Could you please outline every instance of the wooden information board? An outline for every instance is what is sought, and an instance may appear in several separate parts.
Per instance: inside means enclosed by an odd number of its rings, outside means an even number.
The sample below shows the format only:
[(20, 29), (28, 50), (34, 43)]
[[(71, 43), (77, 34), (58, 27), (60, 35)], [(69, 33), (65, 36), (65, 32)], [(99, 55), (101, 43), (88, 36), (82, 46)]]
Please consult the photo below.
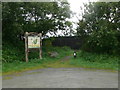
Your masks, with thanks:
[(29, 49), (39, 49), (39, 58), (42, 59), (42, 33), (38, 33), (40, 34), (33, 32), (28, 32), (30, 33), (26, 32), (25, 35), (25, 52), (26, 62), (28, 62), (28, 57)]
[(38, 36), (28, 36), (28, 48), (40, 48), (40, 37)]

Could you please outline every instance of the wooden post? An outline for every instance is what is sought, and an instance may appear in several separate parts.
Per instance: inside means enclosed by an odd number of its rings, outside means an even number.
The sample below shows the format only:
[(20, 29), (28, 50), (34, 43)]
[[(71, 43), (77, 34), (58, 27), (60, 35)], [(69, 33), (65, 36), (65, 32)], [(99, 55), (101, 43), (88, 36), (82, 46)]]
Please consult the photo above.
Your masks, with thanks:
[(40, 43), (39, 54), (39, 58), (42, 59), (42, 33), (39, 34), (40, 38)]
[(28, 32), (26, 32), (25, 35), (25, 57), (27, 63), (28, 61)]

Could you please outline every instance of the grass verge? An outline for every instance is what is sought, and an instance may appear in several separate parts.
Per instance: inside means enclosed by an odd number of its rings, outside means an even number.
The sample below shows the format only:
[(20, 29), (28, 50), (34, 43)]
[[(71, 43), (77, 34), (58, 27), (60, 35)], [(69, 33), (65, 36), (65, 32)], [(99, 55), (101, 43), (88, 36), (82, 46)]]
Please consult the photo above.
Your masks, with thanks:
[[(37, 59), (39, 53), (37, 52), (31, 52), (29, 56), (29, 62), (27, 63), (21, 59), (24, 59), (24, 49), (20, 49), (16, 48), (12, 49), (13, 46), (9, 45), (8, 45), (5, 47), (4, 45), (2, 59), (4, 62), (2, 64), (2, 74), (5, 75), (15, 73), (19, 73), (24, 71), (37, 69), (46, 68), (76, 68), (74, 67), (81, 68), (88, 68), (101, 69), (118, 70), (118, 61), (120, 58), (119, 56), (105, 54), (101, 54), (91, 53), (80, 51), (77, 52), (77, 57), (75, 60), (72, 56), (69, 60), (62, 62), (61, 63), (61, 59), (66, 56), (71, 55), (73, 52), (70, 48), (66, 47), (46, 47), (48, 48), (43, 47), (43, 60)], [(50, 51), (54, 52), (58, 52), (58, 57), (54, 58), (49, 57), (48, 52), (52, 52)]]
[[(66, 47), (54, 47), (54, 48), (52, 47), (50, 48), (43, 53), (43, 59), (40, 60), (40, 59), (35, 58), (36, 54), (39, 54), (35, 52), (31, 53), (31, 56), (28, 63), (25, 62), (20, 60), (17, 60), (13, 62), (3, 63), (2, 66), (2, 74), (5, 75), (9, 74), (22, 72), (24, 71), (37, 69), (49, 67), (50, 66), (46, 66), (49, 65), (51, 62), (51, 64), (56, 62), (59, 61), (61, 61), (59, 60), (66, 56), (70, 55), (72, 51), (70, 48)], [(58, 52), (59, 55), (55, 58), (49, 57), (47, 53), (47, 52), (51, 52), (52, 51)], [(34, 60), (33, 58), (34, 56)]]
[(72, 65), (77, 66), (75, 67), (79, 66), (85, 68), (92, 68), (101, 69), (105, 69), (118, 70), (118, 65), (119, 67), (118, 61), (120, 57), (118, 56), (105, 54), (101, 54), (91, 53), (80, 51), (78, 51), (77, 56), (77, 58), (73, 59), (75, 58), (71, 58), (69, 61), (69, 64)]

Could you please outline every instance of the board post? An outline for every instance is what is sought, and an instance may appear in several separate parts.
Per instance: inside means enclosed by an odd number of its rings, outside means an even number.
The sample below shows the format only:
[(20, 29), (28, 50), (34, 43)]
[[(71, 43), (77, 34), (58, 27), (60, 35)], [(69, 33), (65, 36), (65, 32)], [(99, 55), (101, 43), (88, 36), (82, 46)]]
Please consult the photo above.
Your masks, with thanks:
[(28, 61), (28, 32), (25, 32), (25, 57), (27, 63)]
[(40, 39), (40, 43), (39, 54), (39, 58), (42, 59), (42, 33), (39, 33)]

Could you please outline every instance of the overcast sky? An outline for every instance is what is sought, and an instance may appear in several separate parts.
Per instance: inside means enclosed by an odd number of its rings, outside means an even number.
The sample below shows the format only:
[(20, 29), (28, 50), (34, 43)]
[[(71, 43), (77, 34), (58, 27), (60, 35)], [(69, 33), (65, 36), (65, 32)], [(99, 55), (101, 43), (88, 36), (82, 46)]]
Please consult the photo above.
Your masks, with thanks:
[[(69, 4), (70, 4), (70, 8), (73, 13), (77, 13), (74, 15), (75, 16), (70, 19), (72, 20), (70, 21), (77, 22), (79, 17), (79, 19), (82, 19), (82, 13), (84, 11), (80, 9), (81, 6), (83, 10), (84, 8), (83, 2), (84, 3), (95, 2), (99, 0), (75, 0), (77, 1), (73, 0), (68, 0)], [(77, 19), (77, 17), (78, 17), (78, 18)], [(74, 25), (74, 27), (75, 27), (75, 26)]]
[[(75, 30), (77, 26), (76, 22), (77, 23), (78, 22), (78, 18), (81, 19), (82, 19), (82, 12), (84, 11), (80, 9), (81, 6), (83, 10), (84, 9), (84, 7), (83, 3), (85, 3), (94, 2), (98, 0), (67, 0), (70, 5), (70, 10), (74, 13), (75, 13), (71, 19), (70, 20), (72, 23), (73, 21), (73, 30), (77, 31)], [(57, 35), (59, 35), (63, 36), (64, 35), (62, 30), (59, 30), (57, 33)], [(47, 33), (48, 36), (53, 36), (55, 35), (50, 35), (50, 33)], [(68, 30), (68, 32), (69, 32), (69, 31)], [(52, 33), (52, 32), (51, 31), (51, 33)]]

